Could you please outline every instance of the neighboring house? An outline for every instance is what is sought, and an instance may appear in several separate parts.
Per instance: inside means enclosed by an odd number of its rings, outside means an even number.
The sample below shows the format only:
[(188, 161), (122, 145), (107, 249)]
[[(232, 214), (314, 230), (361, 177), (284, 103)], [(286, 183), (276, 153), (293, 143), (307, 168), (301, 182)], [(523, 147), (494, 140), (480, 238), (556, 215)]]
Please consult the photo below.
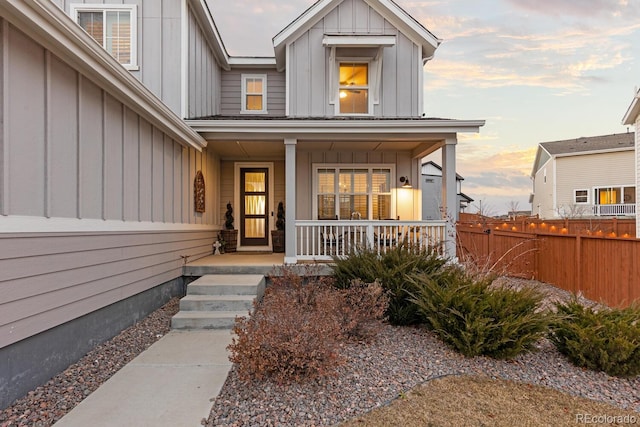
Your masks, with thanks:
[(544, 219), (567, 217), (634, 216), (636, 211), (636, 193), (634, 147), (634, 135), (629, 133), (590, 137), (582, 137), (568, 140), (540, 143), (536, 155), (532, 172), (533, 190), (530, 200), (532, 204), (532, 213)]
[[(442, 168), (431, 160), (422, 164), (422, 208), (422, 219), (427, 220), (437, 220), (442, 219), (442, 202), (441, 198), (442, 190)], [(457, 205), (460, 213), (465, 212), (465, 210), (474, 200), (461, 191), (461, 185), (464, 178), (458, 174), (456, 174)]]
[(622, 121), (623, 125), (635, 125), (635, 157), (636, 195), (635, 199), (636, 203), (636, 236), (640, 236), (640, 90), (638, 90)]
[[(0, 407), (50, 377), (90, 349), (182, 291), (182, 264), (210, 254), (228, 202), (234, 206), (239, 250), (270, 250), (275, 207), (282, 200), (287, 208), (285, 262), (331, 258), (326, 251), (328, 228), (382, 242), (382, 227), (410, 230), (413, 238), (422, 238), (428, 230), (440, 230), (438, 236), (453, 236), (452, 225), (441, 221), (423, 221), (419, 199), (421, 158), (442, 148), (442, 209), (457, 216), (455, 154), (458, 132), (478, 132), (484, 121), (423, 118), (423, 67), (432, 57), (441, 41), (391, 0), (320, 0), (274, 37), (273, 58), (231, 57), (226, 51), (204, 0), (144, 0), (133, 0), (123, 4), (98, 0), (88, 3), (70, 0), (3, 0), (0, 9), (0, 296)], [(401, 177), (419, 184), (413, 189), (402, 189)], [(449, 256), (455, 256), (455, 240), (445, 241)]]

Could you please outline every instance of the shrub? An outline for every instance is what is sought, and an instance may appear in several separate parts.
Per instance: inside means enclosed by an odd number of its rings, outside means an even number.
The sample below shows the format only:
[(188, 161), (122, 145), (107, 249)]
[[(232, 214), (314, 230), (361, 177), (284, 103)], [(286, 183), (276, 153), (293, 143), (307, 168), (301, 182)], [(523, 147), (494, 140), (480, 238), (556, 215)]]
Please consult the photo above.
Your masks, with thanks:
[(466, 356), (470, 357), (484, 355), (496, 358), (511, 358), (524, 351), (533, 349), (536, 342), (548, 332), (548, 315), (537, 310), (543, 298), (542, 294), (531, 289), (517, 291), (499, 287), (490, 287), (495, 277), (488, 275), (474, 276), (457, 267), (451, 267), (436, 278), (423, 274), (414, 275), (411, 279), (417, 291), (412, 300), (416, 305), (419, 313), (427, 326), (431, 329), (444, 341)]
[(381, 320), (384, 319), (389, 299), (386, 292), (378, 282), (369, 283), (365, 283), (358, 279), (354, 281), (348, 289), (336, 290), (341, 296), (339, 304), (337, 304), (334, 311), (342, 328), (342, 334), (348, 339), (362, 341), (367, 341), (377, 334), (382, 326)]
[(421, 249), (411, 248), (404, 244), (402, 244), (383, 253), (378, 254), (375, 248), (359, 248), (345, 257), (334, 257), (333, 276), (335, 280), (335, 285), (340, 288), (349, 288), (353, 280), (358, 279), (368, 283), (378, 281), (389, 294), (389, 301), (386, 313), (390, 323), (397, 325), (408, 325), (418, 323), (419, 319), (415, 305), (410, 300), (411, 294), (414, 290), (408, 276), (413, 273), (421, 272), (428, 275), (435, 275), (448, 262), (431, 249)]
[(270, 378), (279, 383), (307, 380), (331, 375), (344, 360), (338, 351), (341, 343), (347, 339), (368, 339), (379, 329), (379, 319), (386, 308), (384, 295), (379, 285), (356, 283), (350, 290), (339, 290), (332, 286), (333, 279), (312, 276), (303, 278), (289, 269), (281, 269), (282, 276), (273, 278), (272, 286), (267, 287), (262, 303), (254, 303), (253, 313), (248, 317), (237, 317), (233, 330), (236, 335), (229, 346), (231, 361), (237, 364), (239, 377), (244, 380), (252, 378), (259, 380)]
[(570, 361), (578, 366), (603, 371), (612, 376), (629, 377), (640, 375), (640, 307), (636, 305), (623, 309), (612, 309), (604, 308), (598, 311), (590, 307), (584, 307), (575, 298), (569, 302), (556, 304), (560, 318), (552, 323), (550, 338), (560, 352), (567, 356)]

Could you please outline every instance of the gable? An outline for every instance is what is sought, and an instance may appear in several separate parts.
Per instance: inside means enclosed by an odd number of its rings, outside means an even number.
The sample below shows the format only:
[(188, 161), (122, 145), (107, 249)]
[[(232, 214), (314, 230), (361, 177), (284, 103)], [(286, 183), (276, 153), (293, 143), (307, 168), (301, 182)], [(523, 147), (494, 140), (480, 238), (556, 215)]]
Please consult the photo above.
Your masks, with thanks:
[(389, 0), (319, 0), (288, 26), (275, 36), (273, 40), (276, 59), (279, 71), (285, 68), (285, 54), (286, 46), (295, 41), (312, 28), (321, 29), (325, 35), (355, 35), (378, 36), (402, 34), (421, 48), (421, 56), (424, 62), (432, 57), (441, 41), (438, 39), (423, 26), (395, 3)]

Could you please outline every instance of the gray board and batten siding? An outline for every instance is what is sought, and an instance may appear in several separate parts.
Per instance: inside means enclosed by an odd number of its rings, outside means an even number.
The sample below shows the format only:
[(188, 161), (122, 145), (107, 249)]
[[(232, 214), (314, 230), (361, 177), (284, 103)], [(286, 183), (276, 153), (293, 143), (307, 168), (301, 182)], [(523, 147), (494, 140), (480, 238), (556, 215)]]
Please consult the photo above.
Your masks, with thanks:
[(182, 91), (185, 90), (187, 99), (186, 105), (185, 118), (209, 116), (218, 114), (220, 79), (220, 68), (213, 53), (213, 49), (201, 26), (209, 24), (199, 22), (189, 1), (188, 13), (187, 56), (186, 60), (188, 65), (187, 88), (182, 86), (183, 37), (182, 2), (175, 0), (132, 0), (120, 1), (94, 0), (51, 0), (69, 15), (71, 4), (117, 4), (136, 5), (137, 21), (137, 55), (138, 69), (130, 70), (132, 74), (177, 114), (182, 116)]
[(286, 113), (286, 77), (284, 72), (279, 72), (273, 69), (235, 69), (222, 72), (221, 103), (220, 115), (225, 116), (237, 116), (241, 114), (242, 89), (242, 74), (261, 75), (266, 75), (267, 79), (267, 116), (272, 116), (283, 117)]
[(374, 105), (373, 113), (374, 117), (419, 117), (422, 109), (420, 95), (422, 78), (421, 47), (406, 37), (395, 27), (362, 0), (345, 0), (290, 45), (288, 68), (289, 82), (289, 115), (295, 117), (331, 117), (335, 115), (335, 107), (331, 102), (329, 75), (330, 49), (324, 46), (322, 42), (325, 34), (382, 35), (396, 35), (396, 45), (383, 48), (382, 78), (379, 104)]
[[(155, 307), (180, 290), (183, 256), (195, 259), (210, 254), (219, 221), (218, 182), (219, 159), (212, 153), (188, 147), (188, 141), (173, 139), (156, 116), (142, 114), (132, 100), (113, 96), (101, 86), (100, 79), (86, 75), (52, 52), (3, 18), (0, 22), (0, 124), (0, 279), (0, 357), (4, 361), (0, 370), (0, 406), (4, 407), (26, 390), (48, 380), (60, 366), (53, 361), (78, 359), (89, 343), (96, 345), (96, 337), (107, 339), (101, 328), (113, 335), (151, 309), (139, 296), (154, 292)], [(90, 319), (84, 334), (76, 337), (81, 342), (74, 348), (49, 347), (53, 336), (71, 325), (82, 330), (83, 319)], [(193, 183), (197, 169), (207, 178), (205, 213), (194, 212)], [(40, 372), (26, 372), (27, 366), (19, 361), (38, 354)], [(114, 313), (123, 313), (125, 322), (114, 329)], [(25, 222), (21, 230), (5, 226), (15, 220)]]

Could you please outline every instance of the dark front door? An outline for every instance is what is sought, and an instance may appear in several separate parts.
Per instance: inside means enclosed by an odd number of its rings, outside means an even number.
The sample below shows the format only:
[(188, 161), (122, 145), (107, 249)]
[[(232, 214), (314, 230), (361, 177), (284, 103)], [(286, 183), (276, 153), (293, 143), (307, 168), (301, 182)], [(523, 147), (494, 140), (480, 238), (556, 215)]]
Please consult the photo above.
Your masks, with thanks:
[(268, 223), (268, 168), (242, 168), (240, 173), (241, 177), (240, 187), (241, 191), (241, 215), (240, 240), (242, 246), (266, 246), (269, 244), (268, 235), (269, 224)]

